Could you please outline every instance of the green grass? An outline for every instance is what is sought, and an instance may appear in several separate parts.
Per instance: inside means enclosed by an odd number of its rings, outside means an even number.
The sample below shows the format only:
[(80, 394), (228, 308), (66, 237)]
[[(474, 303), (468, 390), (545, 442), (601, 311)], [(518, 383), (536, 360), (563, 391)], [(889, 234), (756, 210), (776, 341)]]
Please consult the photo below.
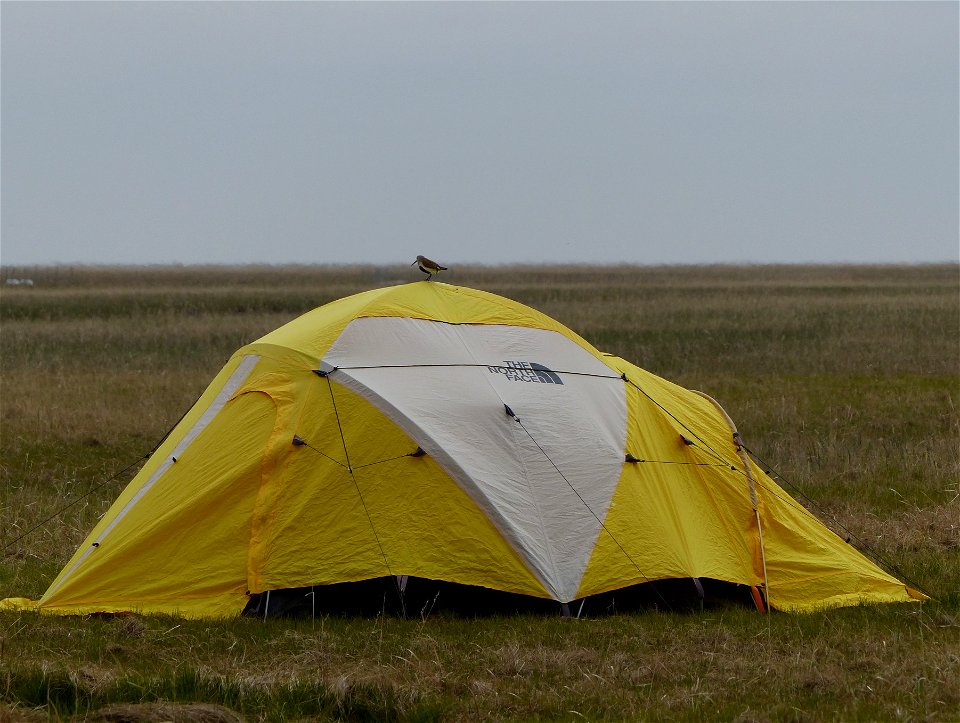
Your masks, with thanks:
[[(527, 616), (478, 620), (451, 617), (198, 622), (153, 617), (73, 618), (0, 613), (0, 719), (145, 720), (315, 719), (346, 720), (957, 720), (960, 707), (960, 370), (960, 267), (943, 266), (793, 267), (458, 268), (444, 276), (448, 282), (482, 288), (528, 303), (570, 326), (599, 348), (719, 399), (736, 422), (748, 445), (793, 490), (811, 497), (828, 523), (848, 530), (936, 599), (922, 606), (880, 606), (794, 616), (728, 609), (686, 614), (655, 612), (576, 621)], [(418, 277), (412, 270), (355, 266), (272, 268), (0, 268), (0, 276), (33, 277), (35, 287), (0, 287), (0, 594), (38, 597), (136, 470), (109, 479), (148, 452), (193, 402), (235, 349), (321, 303), (361, 290)], [(72, 500), (80, 501), (49, 522), (40, 524)]]
[[(5, 697), (23, 707), (43, 707), (62, 716), (84, 714), (101, 706), (122, 703), (188, 702), (221, 705), (250, 717), (276, 721), (300, 717), (353, 720), (515, 720), (736, 719), (894, 720), (898, 718), (948, 720), (960, 704), (960, 693), (953, 684), (960, 672), (955, 642), (943, 631), (957, 621), (919, 609), (848, 609), (810, 616), (763, 618), (746, 609), (695, 615), (654, 613), (581, 621), (528, 617), (467, 621), (440, 617), (424, 621), (391, 619), (329, 619), (317, 621), (234, 621), (214, 623), (138, 617), (51, 621), (27, 615), (17, 619), (18, 635), (41, 647), (33, 655), (47, 658), (46, 664), (17, 664), (6, 677)], [(857, 642), (848, 649), (833, 642), (838, 638)], [(915, 641), (926, 639), (920, 655)]]

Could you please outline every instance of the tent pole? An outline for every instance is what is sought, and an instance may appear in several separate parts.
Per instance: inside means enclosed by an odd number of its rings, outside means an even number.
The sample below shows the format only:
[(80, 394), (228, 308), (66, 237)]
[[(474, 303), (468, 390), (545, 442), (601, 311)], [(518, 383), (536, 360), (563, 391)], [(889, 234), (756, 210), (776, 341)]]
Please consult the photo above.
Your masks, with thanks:
[(744, 465), (746, 478), (748, 482), (751, 501), (755, 515), (757, 526), (757, 534), (763, 577), (763, 592), (766, 599), (766, 607), (769, 611), (769, 587), (762, 529), (758, 506), (758, 498), (756, 492), (756, 486), (749, 458), (739, 433), (734, 422), (717, 401), (703, 392), (692, 390), (698, 395), (710, 401), (723, 416), (732, 434), (737, 453)]
[(375, 526), (363, 496), (352, 465), (350, 460), (343, 429), (340, 419), (332, 384), (328, 373), (320, 376), (326, 378), (331, 398), (331, 402), (336, 419), (346, 462), (346, 468), (357, 492), (360, 501), (383, 560), (388, 576), (394, 578), (403, 616), (406, 617), (405, 603), (398, 582), (391, 569)]
[(408, 576), (402, 575), (394, 575), (393, 578), (401, 609), (401, 616), (405, 619), (407, 616), (405, 601), (405, 592)]
[(267, 619), (269, 606), (270, 594), (270, 590), (267, 590), (266, 595), (264, 609), (264, 621), (268, 620)]
[(754, 511), (757, 524), (759, 542), (764, 582), (764, 588), (763, 592), (767, 609), (769, 612), (769, 600), (768, 585), (767, 568), (765, 556), (765, 550), (763, 540), (763, 533), (758, 510), (755, 506)]
[(703, 613), (704, 609), (705, 593), (704, 589), (700, 580), (697, 576), (692, 578), (695, 587), (697, 591), (699, 600), (700, 612)]

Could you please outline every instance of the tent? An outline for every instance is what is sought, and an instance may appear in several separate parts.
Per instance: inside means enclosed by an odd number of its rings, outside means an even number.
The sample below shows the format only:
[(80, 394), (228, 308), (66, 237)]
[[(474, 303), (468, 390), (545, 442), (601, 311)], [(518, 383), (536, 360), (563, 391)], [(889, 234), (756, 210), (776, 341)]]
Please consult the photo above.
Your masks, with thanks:
[(926, 598), (883, 570), (827, 528), (763, 472), (748, 455), (730, 419), (712, 398), (670, 383), (622, 359), (599, 352), (578, 335), (542, 313), (497, 295), (436, 282), (423, 281), (360, 293), (319, 307), (238, 350), (110, 508), (38, 602), (6, 602), (57, 614), (134, 611), (204, 618), (237, 615), (259, 594), (309, 586), (319, 595), (372, 579), (442, 581), (565, 603), (668, 580), (719, 581), (751, 591), (757, 603), (785, 611)]

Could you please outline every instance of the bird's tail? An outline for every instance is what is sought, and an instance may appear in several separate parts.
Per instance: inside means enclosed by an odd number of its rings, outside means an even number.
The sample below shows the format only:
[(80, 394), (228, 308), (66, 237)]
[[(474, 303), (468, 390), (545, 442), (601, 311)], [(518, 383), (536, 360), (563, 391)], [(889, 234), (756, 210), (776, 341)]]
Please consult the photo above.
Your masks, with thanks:
[(438, 264), (438, 270), (448, 270), (448, 267), (439, 266)]

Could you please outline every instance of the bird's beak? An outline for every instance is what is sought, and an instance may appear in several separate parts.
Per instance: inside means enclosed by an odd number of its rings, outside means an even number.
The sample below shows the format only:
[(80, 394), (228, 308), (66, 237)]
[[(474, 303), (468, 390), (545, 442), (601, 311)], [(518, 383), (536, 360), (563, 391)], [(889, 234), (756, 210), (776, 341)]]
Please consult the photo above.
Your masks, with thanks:
[(417, 262), (416, 260), (410, 264), (412, 266), (416, 264)]

